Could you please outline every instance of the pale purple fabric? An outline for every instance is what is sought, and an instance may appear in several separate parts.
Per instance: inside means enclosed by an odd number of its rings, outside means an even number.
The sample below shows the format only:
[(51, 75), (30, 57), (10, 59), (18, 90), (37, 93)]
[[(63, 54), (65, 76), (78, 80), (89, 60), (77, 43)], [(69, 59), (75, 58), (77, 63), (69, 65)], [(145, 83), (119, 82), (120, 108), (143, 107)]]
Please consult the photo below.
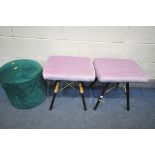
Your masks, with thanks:
[(97, 77), (100, 82), (147, 82), (148, 80), (148, 78), (145, 73), (137, 63), (132, 60), (126, 59), (121, 59), (103, 58), (98, 58), (94, 60), (94, 65), (96, 72)]
[(43, 75), (44, 79), (53, 80), (57, 80), (74, 81), (94, 81), (95, 77), (95, 72), (92, 60), (90, 58), (80, 57), (62, 56), (50, 56), (47, 61), (43, 70)]

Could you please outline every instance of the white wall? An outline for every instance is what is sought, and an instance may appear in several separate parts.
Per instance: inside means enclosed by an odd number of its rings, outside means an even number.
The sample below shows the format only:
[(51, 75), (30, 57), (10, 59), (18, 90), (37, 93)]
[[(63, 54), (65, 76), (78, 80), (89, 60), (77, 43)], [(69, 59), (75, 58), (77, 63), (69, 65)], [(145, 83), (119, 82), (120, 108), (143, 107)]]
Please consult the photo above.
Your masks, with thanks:
[(55, 27), (10, 27), (0, 27), (0, 66), (9, 61), (14, 59), (21, 58), (31, 58), (36, 60), (43, 65), (49, 55), (63, 55), (82, 56), (86, 56), (94, 58), (97, 57), (127, 58), (134, 59), (148, 74), (150, 79), (155, 79), (155, 27), (111, 27), (107, 26), (99, 27), (65, 27), (61, 26)]

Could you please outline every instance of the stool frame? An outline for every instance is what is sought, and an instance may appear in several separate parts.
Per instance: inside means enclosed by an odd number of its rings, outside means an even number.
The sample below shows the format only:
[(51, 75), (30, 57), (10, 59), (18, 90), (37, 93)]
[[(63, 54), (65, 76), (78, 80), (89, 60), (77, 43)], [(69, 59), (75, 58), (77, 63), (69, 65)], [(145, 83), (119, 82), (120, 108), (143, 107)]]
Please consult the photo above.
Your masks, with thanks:
[[(73, 89), (78, 90), (70, 84), (74, 83), (72, 82), (70, 83), (65, 81), (66, 84), (63, 88), (59, 89), (61, 81), (56, 80), (54, 84), (54, 88), (53, 95), (51, 102), (50, 109), (48, 110), (52, 110), (53, 108), (54, 103), (57, 95), (58, 93), (59, 92), (63, 90), (68, 87), (71, 87)], [(84, 95), (84, 86), (83, 82), (78, 82), (79, 88), (78, 92), (79, 92), (81, 96), (84, 109), (84, 111), (87, 111), (87, 108)], [(50, 92), (50, 87), (48, 86), (51, 82), (52, 81), (49, 82), (48, 80), (47, 84), (48, 82), (47, 89), (49, 89)]]

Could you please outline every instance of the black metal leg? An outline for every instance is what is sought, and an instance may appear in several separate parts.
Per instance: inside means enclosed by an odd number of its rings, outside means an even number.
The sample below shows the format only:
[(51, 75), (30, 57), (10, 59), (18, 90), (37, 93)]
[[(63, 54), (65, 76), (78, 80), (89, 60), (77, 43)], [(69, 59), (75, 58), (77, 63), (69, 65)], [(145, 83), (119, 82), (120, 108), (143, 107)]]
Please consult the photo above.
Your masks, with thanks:
[(109, 85), (109, 83), (105, 83), (107, 84), (103, 87), (101, 94), (98, 99), (95, 106), (94, 105), (94, 110), (96, 110), (104, 95)]
[(120, 86), (119, 85), (118, 81), (116, 84), (116, 87)]
[(52, 110), (54, 103), (57, 93), (54, 93), (53, 96), (50, 107), (50, 110)]
[(85, 112), (86, 110), (87, 112), (86, 102), (85, 101), (84, 94), (81, 94), (83, 104)]
[(129, 94), (130, 96), (129, 91), (129, 82), (126, 82), (126, 89), (127, 93), (126, 91), (127, 101), (127, 111), (131, 110), (130, 109), (130, 103)]
[(53, 96), (50, 107), (50, 110), (52, 110), (56, 96), (58, 92), (59, 86), (59, 82), (57, 80), (54, 85), (54, 92)]
[(97, 80), (97, 77), (89, 86), (91, 89), (96, 82)]
[(82, 82), (80, 82), (79, 85), (80, 93), (81, 95), (84, 108), (85, 111), (87, 111), (86, 102), (85, 103), (84, 92), (84, 87), (83, 89), (84, 86)]

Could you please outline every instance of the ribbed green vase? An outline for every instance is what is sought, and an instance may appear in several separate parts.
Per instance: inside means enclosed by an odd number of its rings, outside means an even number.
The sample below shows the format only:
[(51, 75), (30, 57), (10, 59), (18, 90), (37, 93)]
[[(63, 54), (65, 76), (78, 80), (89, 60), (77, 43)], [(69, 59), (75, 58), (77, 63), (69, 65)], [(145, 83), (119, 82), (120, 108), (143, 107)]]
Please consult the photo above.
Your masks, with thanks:
[(10, 101), (14, 107), (22, 109), (27, 109), (32, 108), (40, 104), (45, 100), (46, 96), (46, 85), (44, 80), (42, 76), (42, 67), (36, 62), (32, 60), (25, 59), (22, 59), (18, 60), (12, 61), (4, 65), (0, 68), (0, 82), (6, 93)]

